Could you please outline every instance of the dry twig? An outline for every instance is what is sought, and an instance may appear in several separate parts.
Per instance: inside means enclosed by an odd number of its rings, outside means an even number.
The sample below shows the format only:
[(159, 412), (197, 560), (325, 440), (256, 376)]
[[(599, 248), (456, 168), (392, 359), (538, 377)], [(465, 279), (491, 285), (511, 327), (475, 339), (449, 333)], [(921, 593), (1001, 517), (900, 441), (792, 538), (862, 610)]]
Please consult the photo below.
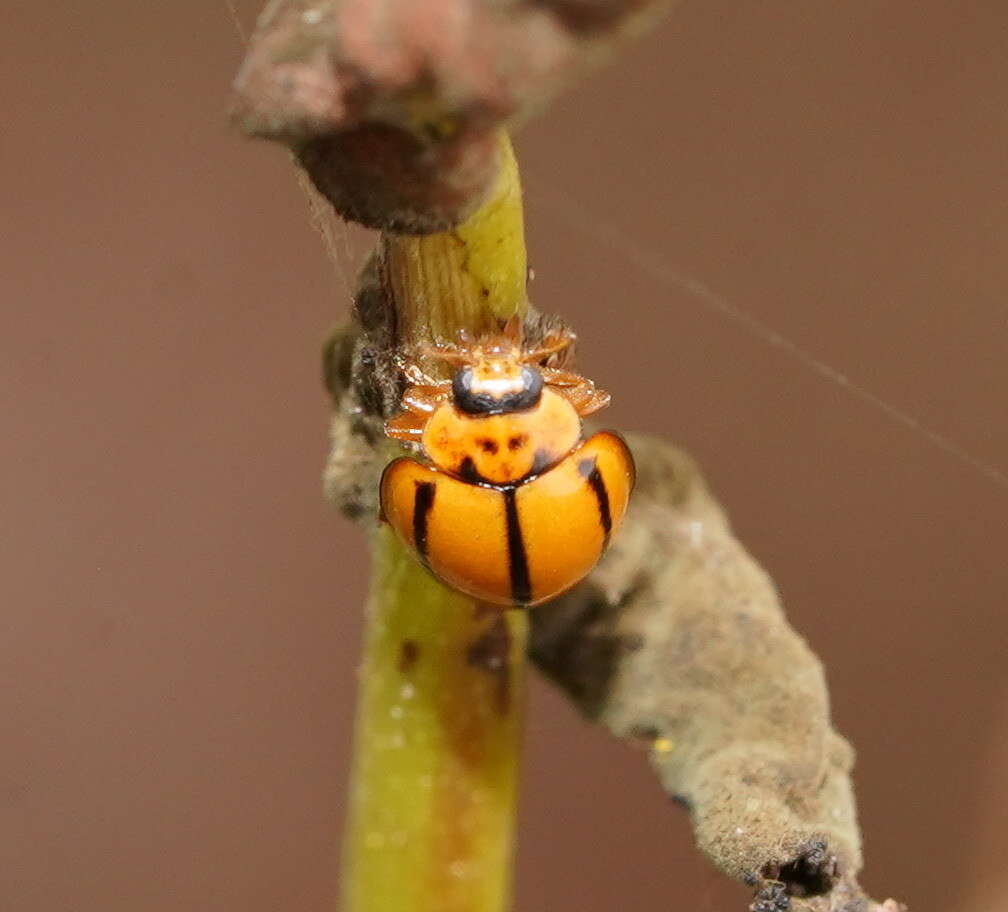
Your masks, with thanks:
[(291, 146), (318, 188), (343, 216), (372, 227), (411, 233), (442, 231), (471, 214), (487, 194), (498, 167), (496, 132), (500, 122), (526, 116), (588, 65), (605, 57), (622, 39), (644, 27), (670, 0), (517, 0), (507, 3), (472, 0), (274, 0), (262, 15), (237, 81), (236, 120), (248, 134), (281, 140)]

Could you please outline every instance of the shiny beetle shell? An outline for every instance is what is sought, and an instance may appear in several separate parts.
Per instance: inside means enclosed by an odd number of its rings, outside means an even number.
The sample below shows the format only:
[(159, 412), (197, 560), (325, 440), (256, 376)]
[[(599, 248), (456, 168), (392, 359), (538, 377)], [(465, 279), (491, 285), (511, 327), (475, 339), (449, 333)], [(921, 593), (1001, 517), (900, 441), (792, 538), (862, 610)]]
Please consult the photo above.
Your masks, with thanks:
[(552, 599), (578, 582), (593, 568), (622, 522), (634, 481), (634, 461), (625, 443), (616, 433), (600, 432), (572, 451), (550, 470), (519, 485), (474, 484), (408, 458), (395, 459), (386, 469), (381, 480), (381, 499), (385, 518), (422, 563), (446, 583), (476, 598), (496, 604), (530, 606)]
[(385, 424), (388, 436), (419, 446), (429, 464), (405, 457), (393, 461), (384, 472), (380, 487), (382, 516), (423, 564), (447, 584), (480, 600), (504, 606), (531, 606), (555, 597), (581, 580), (599, 559), (623, 519), (634, 480), (633, 458), (619, 435), (605, 431), (582, 443), (581, 418), (607, 405), (610, 397), (590, 380), (549, 362), (574, 341), (570, 333), (557, 333), (530, 349), (523, 347), (519, 325), (511, 323), (501, 335), (477, 343), (421, 349), (419, 355), (454, 366), (451, 378), (429, 376), (414, 362), (403, 365), (409, 384), (402, 398), (402, 412)]
[(442, 404), (430, 418), (423, 433), (422, 442), (425, 453), (436, 467), (467, 480), (503, 484), (514, 483), (557, 463), (576, 446), (581, 437), (581, 421), (573, 406), (560, 395), (547, 389), (535, 406), (523, 411), (476, 418), (461, 412), (451, 403)]

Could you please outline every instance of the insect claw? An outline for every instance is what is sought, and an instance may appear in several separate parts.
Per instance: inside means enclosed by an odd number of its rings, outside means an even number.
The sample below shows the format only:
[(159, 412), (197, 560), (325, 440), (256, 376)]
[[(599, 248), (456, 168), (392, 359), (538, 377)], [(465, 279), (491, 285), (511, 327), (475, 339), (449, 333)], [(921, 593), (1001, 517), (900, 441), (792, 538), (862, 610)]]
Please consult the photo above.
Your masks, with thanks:
[(523, 334), (524, 327), (522, 318), (515, 314), (502, 323), (500, 331), (502, 336), (513, 343), (515, 347), (521, 348), (523, 339)]

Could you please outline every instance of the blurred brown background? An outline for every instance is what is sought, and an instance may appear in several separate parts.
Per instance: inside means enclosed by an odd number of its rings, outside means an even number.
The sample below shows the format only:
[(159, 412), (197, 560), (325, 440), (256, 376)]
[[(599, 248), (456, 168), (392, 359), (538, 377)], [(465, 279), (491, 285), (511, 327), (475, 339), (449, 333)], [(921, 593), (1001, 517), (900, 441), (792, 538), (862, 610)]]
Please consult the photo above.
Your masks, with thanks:
[[(152, 5), (106, 0), (100, 4), (8, 4), (0, 35), (5, 123), (0, 142), (0, 398), (4, 431), (0, 650), (0, 908), (6, 912), (333, 911), (366, 562), (361, 534), (329, 510), (319, 494), (327, 409), (318, 377), (319, 340), (348, 310), (348, 283), (368, 239), (348, 234), (339, 276), (327, 260), (281, 150), (239, 140), (224, 117), (241, 46), (224, 0), (188, 0)], [(744, 539), (777, 579), (792, 618), (827, 663), (838, 726), (859, 747), (858, 784), (871, 890), (909, 900), (915, 912), (971, 912), (1008, 908), (1008, 612), (1008, 489), (724, 313), (724, 304), (765, 325), (984, 462), (1008, 471), (1008, 8), (1003, 1), (855, 0), (820, 2), (714, 0), (682, 4), (664, 26), (563, 100), (521, 136), (536, 303), (575, 321), (587, 370), (615, 393), (611, 423), (668, 434), (699, 456)], [(536, 680), (529, 713), (517, 890), (519, 911), (742, 910), (748, 899), (693, 853), (686, 815), (663, 797), (641, 757), (582, 723), (560, 697)], [(256, 11), (250, 0), (237, 11), (247, 25)]]

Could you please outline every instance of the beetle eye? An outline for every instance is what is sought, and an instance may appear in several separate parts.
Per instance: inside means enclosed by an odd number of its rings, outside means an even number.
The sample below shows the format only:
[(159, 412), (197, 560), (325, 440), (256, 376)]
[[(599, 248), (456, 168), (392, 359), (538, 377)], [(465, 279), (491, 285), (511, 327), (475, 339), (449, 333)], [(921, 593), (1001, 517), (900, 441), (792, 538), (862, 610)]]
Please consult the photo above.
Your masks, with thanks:
[(534, 406), (540, 399), (544, 383), (541, 373), (534, 368), (527, 365), (522, 368), (523, 391), (520, 398), (522, 403), (520, 407), (527, 408)]
[(473, 371), (471, 366), (462, 366), (454, 375), (452, 381), (452, 389), (453, 397), (457, 403), (462, 404), (468, 401), (472, 394), (472, 389)]

